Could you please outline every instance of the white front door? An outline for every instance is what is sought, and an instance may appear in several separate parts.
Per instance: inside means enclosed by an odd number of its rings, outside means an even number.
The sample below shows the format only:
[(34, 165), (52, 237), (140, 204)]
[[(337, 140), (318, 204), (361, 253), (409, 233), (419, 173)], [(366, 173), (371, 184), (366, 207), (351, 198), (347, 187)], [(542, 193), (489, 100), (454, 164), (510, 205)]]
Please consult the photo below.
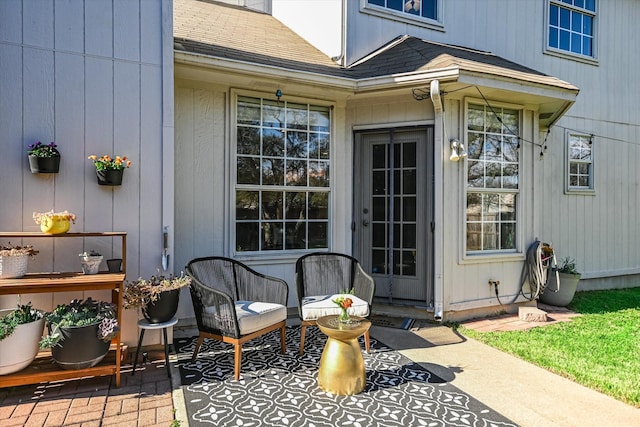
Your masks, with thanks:
[(355, 255), (376, 281), (376, 297), (432, 303), (432, 264), (433, 178), (433, 127), (417, 128), (360, 132), (356, 134), (356, 154), (354, 184), (354, 209)]

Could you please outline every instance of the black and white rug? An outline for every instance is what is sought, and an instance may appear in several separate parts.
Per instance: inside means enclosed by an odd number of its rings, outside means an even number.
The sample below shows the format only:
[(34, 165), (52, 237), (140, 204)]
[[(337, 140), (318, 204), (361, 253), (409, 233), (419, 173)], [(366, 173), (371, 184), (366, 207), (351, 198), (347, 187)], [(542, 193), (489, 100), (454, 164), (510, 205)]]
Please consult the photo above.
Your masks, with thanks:
[(276, 427), (291, 426), (323, 427), (346, 426), (360, 427), (379, 426), (427, 426), (431, 427), (458, 426), (516, 426), (512, 422), (405, 357), (371, 337), (372, 349), (370, 355), (363, 351), (367, 375), (367, 385), (362, 393), (352, 396), (337, 396), (320, 390), (317, 381), (317, 369), (326, 338), (317, 328), (308, 328), (304, 356), (298, 356), (299, 327), (287, 327), (287, 353), (280, 354), (279, 336), (276, 331), (244, 345), (240, 381), (233, 378), (233, 346), (206, 339), (195, 362), (190, 359), (197, 338), (181, 338), (174, 341), (177, 354), (183, 392), (190, 426), (272, 426)]

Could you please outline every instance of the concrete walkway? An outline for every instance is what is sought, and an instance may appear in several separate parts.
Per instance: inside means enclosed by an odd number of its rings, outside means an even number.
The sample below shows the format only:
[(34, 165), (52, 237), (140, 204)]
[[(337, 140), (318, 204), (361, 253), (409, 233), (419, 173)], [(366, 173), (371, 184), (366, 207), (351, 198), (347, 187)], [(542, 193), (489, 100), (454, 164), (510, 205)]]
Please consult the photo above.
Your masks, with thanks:
[(373, 326), (370, 334), (415, 361), (519, 425), (526, 427), (580, 427), (599, 426), (640, 427), (640, 410), (554, 374), (474, 340), (459, 336), (448, 327), (440, 326), (423, 327), (414, 332)]

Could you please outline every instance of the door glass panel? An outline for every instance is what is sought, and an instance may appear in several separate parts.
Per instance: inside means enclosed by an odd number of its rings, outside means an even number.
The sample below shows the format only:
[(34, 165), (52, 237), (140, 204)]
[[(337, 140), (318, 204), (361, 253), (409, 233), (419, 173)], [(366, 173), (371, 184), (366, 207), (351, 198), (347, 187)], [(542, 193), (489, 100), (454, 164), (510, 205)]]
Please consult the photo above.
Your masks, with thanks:
[(416, 261), (415, 257), (416, 255), (416, 251), (402, 251), (402, 274), (408, 276), (416, 276)]
[(373, 146), (373, 168), (377, 169), (386, 167), (386, 146), (378, 144)]
[[(389, 165), (386, 161), (387, 156), (391, 153), (391, 144), (377, 144), (372, 147), (371, 173), (373, 194), (371, 199), (372, 213), (371, 237), (372, 247), (371, 258), (375, 274), (389, 274), (383, 271), (383, 250), (388, 251), (391, 243), (388, 233), (391, 218), (389, 214), (389, 203), (393, 199), (393, 245), (394, 251), (393, 274), (415, 276), (416, 272), (415, 264), (417, 243), (416, 232), (417, 205), (416, 142), (394, 143), (393, 150), (393, 165)], [(391, 176), (393, 176), (393, 191), (388, 191), (391, 186)], [(413, 249), (412, 251), (400, 250), (402, 249)]]
[(408, 197), (403, 197), (402, 217), (403, 221), (416, 221), (416, 197)]
[(372, 273), (377, 274), (387, 274), (386, 263), (386, 256), (387, 252), (383, 248), (382, 250), (378, 249), (372, 249)]
[(383, 171), (373, 171), (373, 184), (372, 182), (373, 189), (373, 195), (382, 195), (386, 194), (386, 173)]
[(403, 156), (402, 163), (402, 167), (406, 168), (411, 167), (416, 167), (416, 143), (405, 143), (402, 150)]
[(409, 249), (416, 249), (416, 224), (404, 224), (402, 227), (402, 248)]
[(374, 247), (380, 247), (382, 248), (386, 246), (386, 223), (373, 223), (372, 226), (372, 232), (373, 234), (372, 243)]
[(384, 221), (386, 218), (386, 206), (387, 206), (385, 197), (373, 197), (372, 204), (373, 207), (372, 218), (373, 221)]

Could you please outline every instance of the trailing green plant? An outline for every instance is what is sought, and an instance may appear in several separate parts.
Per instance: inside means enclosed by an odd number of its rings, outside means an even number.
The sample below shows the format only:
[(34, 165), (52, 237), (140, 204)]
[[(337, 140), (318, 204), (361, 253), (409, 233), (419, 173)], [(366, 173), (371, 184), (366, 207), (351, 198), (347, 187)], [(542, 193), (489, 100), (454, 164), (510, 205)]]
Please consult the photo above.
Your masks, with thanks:
[(48, 348), (57, 345), (61, 339), (60, 327), (75, 327), (99, 324), (98, 329), (98, 338), (106, 342), (111, 340), (117, 333), (120, 330), (117, 318), (117, 308), (115, 304), (102, 301), (95, 301), (90, 297), (85, 300), (74, 299), (68, 304), (59, 305), (51, 312), (45, 314), (46, 320), (50, 327), (50, 333), (40, 341), (40, 348)]
[(18, 302), (17, 309), (6, 315), (0, 318), (0, 341), (1, 341), (9, 336), (14, 332), (16, 327), (23, 324), (27, 324), (42, 319), (45, 314), (41, 311), (33, 308), (31, 302), (23, 305)]
[(560, 273), (571, 274), (580, 274), (577, 270), (575, 260), (571, 258), (567, 257), (561, 259), (558, 269), (559, 274)]
[(187, 286), (191, 283), (191, 278), (182, 274), (178, 276), (171, 275), (167, 276), (158, 274), (146, 279), (141, 277), (136, 280), (125, 283), (123, 295), (123, 308), (128, 309), (139, 308), (144, 310), (148, 304), (157, 301), (162, 292), (178, 289)]
[(61, 155), (60, 154), (57, 148), (57, 146), (53, 141), (46, 145), (39, 141), (35, 143), (28, 145), (28, 155), (37, 157), (46, 158), (57, 156)]

